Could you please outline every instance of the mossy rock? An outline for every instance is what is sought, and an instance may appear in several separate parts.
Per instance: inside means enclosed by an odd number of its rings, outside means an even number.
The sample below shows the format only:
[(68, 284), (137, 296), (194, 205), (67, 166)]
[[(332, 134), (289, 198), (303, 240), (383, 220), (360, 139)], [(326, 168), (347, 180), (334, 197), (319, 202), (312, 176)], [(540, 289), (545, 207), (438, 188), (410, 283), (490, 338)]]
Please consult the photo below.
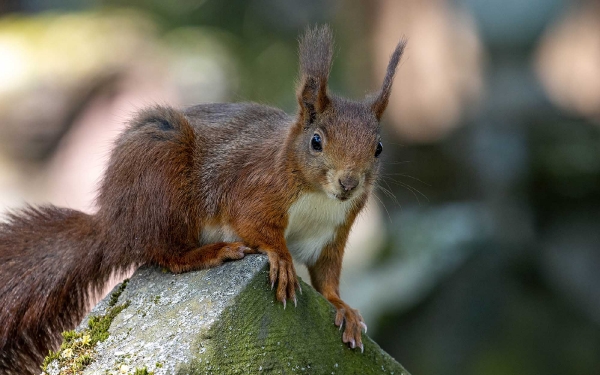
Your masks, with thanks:
[[(106, 315), (110, 304), (128, 304), (114, 317), (107, 340), (98, 343), (91, 354), (92, 362), (79, 373), (88, 374), (265, 374), (408, 374), (401, 366), (364, 334), (364, 354), (357, 349), (352, 350), (342, 343), (340, 330), (333, 324), (335, 311), (331, 305), (309, 285), (302, 283), (303, 294), (299, 295), (297, 308), (289, 302), (286, 309), (276, 300), (268, 282), (268, 260), (263, 255), (250, 255), (241, 261), (229, 262), (220, 267), (177, 275), (152, 267), (142, 268), (135, 273), (116, 301), (110, 301), (110, 295), (98, 305), (90, 316)], [(89, 316), (78, 329), (86, 326)]]
[(235, 303), (225, 310), (221, 318), (206, 335), (198, 339), (197, 347), (207, 347), (206, 351), (193, 360), (191, 364), (179, 368), (178, 374), (263, 374), (267, 373), (284, 374), (386, 374), (409, 375), (406, 370), (367, 336), (363, 334), (364, 346), (363, 354), (359, 349), (352, 350), (342, 343), (342, 333), (334, 324), (335, 308), (307, 283), (302, 283), (303, 294), (298, 296), (298, 305), (288, 304), (286, 309), (274, 299), (274, 294), (268, 285), (268, 268), (264, 267), (256, 276), (248, 286), (236, 299)]

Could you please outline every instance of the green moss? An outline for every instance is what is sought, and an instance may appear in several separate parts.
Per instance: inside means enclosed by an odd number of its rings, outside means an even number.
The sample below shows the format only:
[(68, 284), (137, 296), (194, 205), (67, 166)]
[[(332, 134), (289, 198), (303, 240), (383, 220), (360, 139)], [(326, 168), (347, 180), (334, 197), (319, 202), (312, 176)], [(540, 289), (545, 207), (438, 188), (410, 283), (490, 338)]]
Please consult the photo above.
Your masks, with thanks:
[(105, 340), (110, 336), (108, 330), (113, 320), (121, 311), (129, 306), (129, 301), (117, 306), (119, 297), (127, 285), (128, 279), (119, 285), (116, 291), (112, 293), (108, 306), (106, 314), (91, 317), (88, 322), (88, 327), (80, 332), (74, 331), (67, 331), (62, 333), (63, 341), (58, 351), (54, 352), (51, 351), (42, 364), (42, 369), (45, 374), (50, 364), (55, 361), (58, 361), (58, 366), (61, 370), (60, 375), (79, 374), (84, 368), (92, 362), (95, 352), (95, 347), (97, 343)]
[(148, 368), (137, 368), (134, 373), (134, 375), (153, 375), (154, 373), (155, 372), (150, 372), (146, 369)]
[(89, 319), (88, 326), (90, 333), (91, 338), (93, 343), (104, 341), (110, 336), (108, 330), (112, 322), (117, 315), (124, 309), (129, 306), (129, 302), (125, 303), (117, 306), (111, 307), (105, 315), (94, 316)]
[(111, 297), (109, 303), (109, 307), (112, 307), (116, 305), (120, 296), (125, 289), (130, 279), (126, 279), (119, 285), (116, 291), (111, 294)]
[(342, 343), (341, 332), (334, 324), (334, 307), (311, 287), (302, 282), (304, 293), (298, 296), (298, 308), (291, 304), (284, 310), (283, 305), (275, 300), (274, 293), (268, 285), (268, 273), (266, 269), (259, 273), (226, 311), (210, 331), (198, 339), (195, 352), (200, 354), (190, 364), (178, 369), (178, 374), (240, 374), (267, 373), (290, 374), (299, 373), (332, 374), (409, 374), (394, 359), (384, 352), (367, 336), (363, 334), (364, 352), (350, 349)]

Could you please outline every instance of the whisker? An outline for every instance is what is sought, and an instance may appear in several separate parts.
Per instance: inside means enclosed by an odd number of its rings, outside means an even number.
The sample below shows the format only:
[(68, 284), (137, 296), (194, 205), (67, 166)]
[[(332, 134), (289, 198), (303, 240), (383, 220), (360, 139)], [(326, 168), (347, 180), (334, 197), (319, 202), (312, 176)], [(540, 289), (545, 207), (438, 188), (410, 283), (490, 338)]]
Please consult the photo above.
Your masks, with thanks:
[(427, 196), (419, 190), (416, 188), (412, 186), (405, 183), (399, 182), (397, 182), (397, 185), (401, 186), (412, 192), (415, 197), (419, 203), (420, 205), (421, 203), (417, 195), (418, 194), (424, 198), (428, 203), (429, 201), (429, 200)]
[[(379, 202), (383, 207), (386, 212), (390, 224), (392, 223), (391, 218), (391, 217), (387, 208), (380, 198), (376, 195), (378, 194), (372, 194)], [(375, 186), (378, 187), (380, 186)]]
[[(388, 188), (384, 190), (387, 191), (388, 197), (390, 197), (400, 208), (401, 206), (400, 204), (387, 181), (383, 180), (381, 181), (384, 182)], [(379, 185), (380, 187), (382, 186), (380, 185)], [(383, 188), (382, 189), (383, 191)]]
[(389, 179), (392, 184), (403, 187), (412, 193), (420, 204), (421, 203), (417, 195), (417, 193), (424, 198), (429, 202), (429, 200), (427, 196), (418, 189), (406, 183), (394, 180), (393, 178), (387, 177), (388, 181)]
[(413, 176), (405, 174), (399, 173), (389, 173), (391, 174), (386, 174), (382, 176), (384, 177), (395, 176), (399, 176), (409, 178), (417, 181), (427, 186), (431, 186), (431, 185)]

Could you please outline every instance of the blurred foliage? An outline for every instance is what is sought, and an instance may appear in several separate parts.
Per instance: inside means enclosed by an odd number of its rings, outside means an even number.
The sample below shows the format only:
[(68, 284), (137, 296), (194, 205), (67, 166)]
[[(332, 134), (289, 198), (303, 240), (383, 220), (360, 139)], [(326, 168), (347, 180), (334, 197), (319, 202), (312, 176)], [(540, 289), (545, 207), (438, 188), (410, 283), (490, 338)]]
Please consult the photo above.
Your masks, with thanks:
[[(447, 3), (467, 9), (474, 17), (486, 51), (485, 90), (479, 110), (461, 120), (461, 126), (441, 140), (427, 144), (407, 143), (387, 128), (382, 187), (391, 190), (391, 196), (379, 194), (387, 209), (387, 232), (385, 248), (363, 274), (355, 274), (341, 286), (365, 313), (376, 341), (414, 374), (600, 374), (600, 205), (600, 128), (594, 120), (555, 107), (537, 80), (531, 61), (543, 33), (569, 5), (583, 3), (554, 0), (518, 1), (461, 0)], [(377, 85), (371, 72), (373, 40), (369, 37), (376, 22), (371, 9), (387, 1), (349, 0), (344, 1), (212, 0), (103, 0), (79, 2), (63, 0), (13, 0), (0, 5), (0, 12), (32, 13), (50, 10), (55, 14), (38, 16), (37, 21), (19, 25), (18, 35), (32, 35), (49, 22), (57, 22), (55, 31), (61, 35), (60, 42), (47, 36), (37, 41), (40, 53), (74, 56), (90, 64), (118, 61), (132, 52), (119, 48), (119, 38), (106, 38), (121, 29), (98, 15), (113, 12), (140, 22), (134, 30), (144, 30), (144, 36), (172, 57), (165, 74), (171, 74), (187, 104), (191, 100), (212, 100), (205, 87), (232, 101), (252, 100), (296, 111), (293, 83), (297, 77), (296, 38), (307, 25), (328, 22), (336, 28), (337, 46), (331, 81), (332, 91), (359, 98)], [(96, 57), (94, 48), (87, 50), (94, 40), (114, 50), (114, 55)], [(51, 68), (38, 62), (47, 60), (43, 54), (32, 60), (36, 69)], [(77, 68), (61, 66), (63, 75), (78, 75)], [(91, 13), (85, 16), (72, 14), (83, 9)], [(91, 42), (60, 45), (70, 40)], [(9, 14), (1, 25), (12, 22)], [(191, 73), (200, 71), (207, 72), (204, 76)], [(66, 26), (79, 32), (68, 33)], [(41, 82), (34, 74), (33, 84)]]
[(335, 4), (333, 1), (317, 1), (297, 2), (269, 0), (250, 1), (244, 0), (223, 1), (215, 0), (192, 1), (188, 0), (169, 1), (149, 0), (106, 0), (101, 3), (110, 6), (129, 6), (145, 11), (153, 17), (163, 30), (171, 30), (183, 26), (201, 25), (205, 28), (213, 28), (226, 36), (233, 46), (234, 58), (242, 69), (240, 76), (240, 87), (236, 94), (235, 100), (253, 100), (283, 107), (290, 111), (295, 109), (295, 93), (290, 87), (297, 75), (296, 40), (300, 32), (308, 24), (322, 23), (330, 18)]

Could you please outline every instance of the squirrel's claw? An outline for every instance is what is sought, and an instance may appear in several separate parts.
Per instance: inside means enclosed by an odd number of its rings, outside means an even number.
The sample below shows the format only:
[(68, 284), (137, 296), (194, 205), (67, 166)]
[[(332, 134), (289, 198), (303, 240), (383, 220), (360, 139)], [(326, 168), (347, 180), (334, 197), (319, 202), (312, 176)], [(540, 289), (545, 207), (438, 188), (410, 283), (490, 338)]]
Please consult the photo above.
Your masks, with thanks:
[(352, 349), (359, 348), (364, 352), (364, 346), (362, 342), (361, 332), (364, 328), (366, 334), (367, 327), (362, 317), (358, 311), (351, 308), (343, 302), (339, 300), (332, 302), (338, 306), (336, 311), (335, 324), (341, 331), (343, 327), (342, 341)]
[(272, 290), (277, 282), (276, 293), (276, 298), (283, 303), (285, 309), (288, 299), (294, 301), (294, 305), (297, 306), (297, 301), (295, 291), (299, 284), (291, 257), (292, 256), (285, 257), (276, 252), (267, 252), (269, 257), (270, 269), (270, 279)]
[(336, 313), (336, 315), (334, 323), (337, 326), (341, 329), (343, 325), (344, 320), (345, 310), (344, 308), (339, 308)]

